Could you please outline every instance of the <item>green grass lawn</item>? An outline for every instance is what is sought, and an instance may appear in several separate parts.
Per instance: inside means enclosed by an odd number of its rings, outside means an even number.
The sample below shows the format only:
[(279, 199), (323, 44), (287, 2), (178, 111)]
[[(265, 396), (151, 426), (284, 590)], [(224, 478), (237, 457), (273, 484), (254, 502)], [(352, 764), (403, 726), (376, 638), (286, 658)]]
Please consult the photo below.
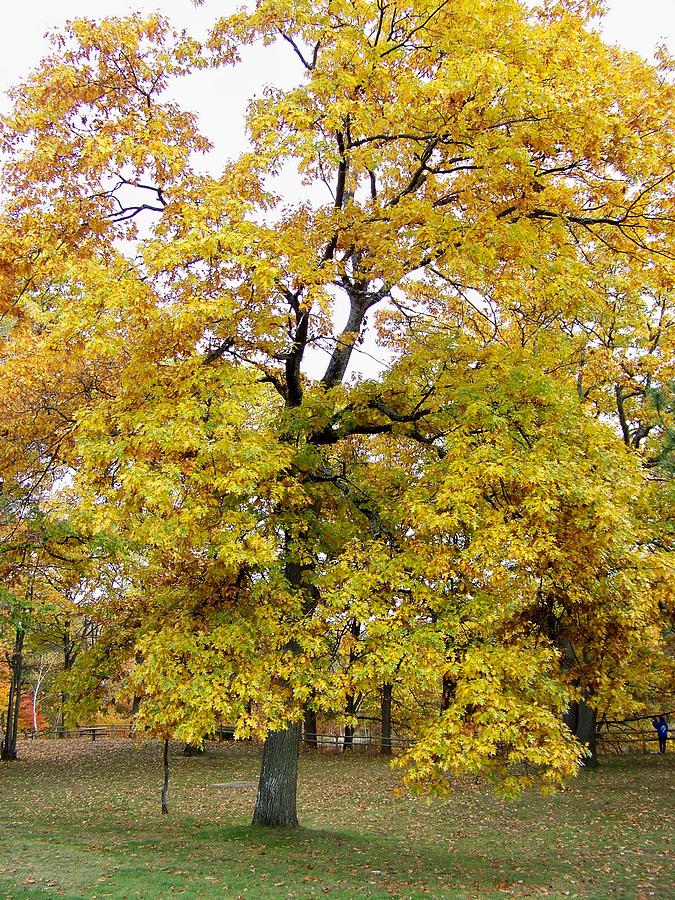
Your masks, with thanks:
[(161, 749), (158, 743), (63, 741), (23, 742), (20, 762), (0, 764), (0, 897), (196, 897), (419, 897), (480, 898), (504, 897), (663, 898), (675, 896), (675, 878), (668, 865), (673, 829), (673, 755), (609, 760), (598, 771), (584, 771), (568, 789), (550, 798), (531, 793), (515, 803), (495, 799), (482, 784), (460, 784), (449, 800), (431, 802), (395, 791), (400, 777), (377, 755), (305, 752), (302, 757), (299, 812), (304, 828), (291, 831), (250, 829), (255, 788), (214, 788), (215, 783), (257, 779), (258, 750), (238, 744), (211, 745), (208, 755), (186, 759), (172, 746), (171, 815), (160, 815)]

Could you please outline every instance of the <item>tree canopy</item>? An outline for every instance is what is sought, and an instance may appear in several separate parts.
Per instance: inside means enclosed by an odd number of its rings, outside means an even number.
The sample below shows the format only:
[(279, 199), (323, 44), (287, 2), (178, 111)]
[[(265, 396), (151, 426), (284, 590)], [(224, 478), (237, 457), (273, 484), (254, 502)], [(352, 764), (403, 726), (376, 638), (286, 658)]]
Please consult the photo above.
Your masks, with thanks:
[[(667, 59), (658, 68), (605, 43), (588, 26), (598, 4), (562, 1), (531, 9), (516, 0), (262, 2), (215, 23), (205, 45), (174, 31), (163, 17), (75, 21), (53, 39), (53, 53), (13, 94), (14, 108), (2, 122), (4, 206), (0, 223), (4, 368), (39, 397), (37, 419), (22, 409), (7, 412), (23, 429), (62, 429), (55, 455), (63, 473), (50, 498), (55, 512), (67, 510), (82, 533), (114, 533), (127, 580), (104, 612), (108, 625), (84, 682), (117, 676), (140, 698), (139, 722), (156, 733), (198, 742), (221, 721), (236, 724), (238, 735), (290, 734), (306, 707), (344, 715), (347, 699), (366, 685), (389, 684), (395, 671), (419, 691), (442, 691), (442, 702), (403, 759), (412, 783), (444, 787), (447, 773), (487, 772), (508, 788), (534, 779), (553, 785), (575, 770), (581, 750), (560, 718), (571, 698), (610, 703), (622, 661), (657, 648), (672, 575), (665, 476), (672, 446), (674, 91)], [(169, 99), (172, 81), (202, 68), (220, 68), (225, 87), (244, 45), (284, 41), (300, 76), (290, 91), (270, 87), (250, 104), (245, 125), (251, 148), (215, 174), (201, 172), (198, 155), (209, 147), (195, 116)], [(354, 366), (363, 357), (375, 360), (364, 373)]]

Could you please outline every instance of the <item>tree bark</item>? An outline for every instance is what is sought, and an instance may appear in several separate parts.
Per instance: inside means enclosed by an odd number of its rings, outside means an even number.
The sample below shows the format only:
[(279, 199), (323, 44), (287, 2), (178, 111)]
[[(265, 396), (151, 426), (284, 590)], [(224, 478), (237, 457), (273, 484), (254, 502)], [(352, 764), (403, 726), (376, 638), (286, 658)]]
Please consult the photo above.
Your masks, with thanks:
[(597, 751), (597, 733), (596, 729), (597, 721), (597, 711), (584, 702), (582, 700), (578, 705), (578, 719), (577, 723), (576, 736), (580, 743), (586, 747), (591, 755), (584, 758), (583, 763), (585, 767), (593, 768), (598, 766)]
[(584, 758), (583, 763), (585, 767), (593, 768), (598, 766), (597, 751), (597, 712), (584, 701), (578, 702), (574, 701), (563, 716), (564, 722), (578, 741), (588, 749), (591, 755)]
[(297, 808), (296, 804), (298, 761), (301, 727), (299, 722), (290, 724), (285, 729), (269, 733), (264, 744), (260, 779), (252, 824), (256, 826), (277, 827), (298, 827)]
[[(361, 704), (362, 696), (347, 695), (345, 711), (348, 716), (355, 716)], [(352, 750), (354, 741), (355, 727), (350, 724), (344, 726), (343, 750)], [(354, 641), (358, 643), (361, 633), (361, 623), (355, 618), (350, 621), (349, 629)], [(357, 657), (354, 643), (349, 652), (349, 667), (351, 668)]]
[[(296, 799), (297, 789), (298, 760), (301, 734), (301, 722), (294, 722), (285, 728), (268, 734), (264, 744), (259, 784), (252, 822), (253, 826), (298, 827)], [(316, 589), (305, 582), (305, 577), (311, 570), (312, 566), (288, 560), (283, 568), (288, 584), (303, 596), (303, 615), (310, 615), (316, 606)], [(300, 649), (292, 640), (286, 648), (295, 653)], [(286, 534), (286, 554), (290, 549), (289, 538)]]
[[(592, 698), (587, 692), (586, 699), (571, 703), (569, 708), (563, 716), (563, 721), (580, 743), (589, 750), (590, 756), (585, 757), (582, 763), (585, 767), (592, 768), (598, 766), (597, 751), (597, 711), (585, 701)], [(565, 671), (569, 672), (575, 664), (579, 664), (573, 643), (566, 639), (561, 642), (561, 648), (563, 652), (562, 666)]]
[(563, 722), (569, 729), (572, 734), (576, 736), (579, 717), (579, 704), (574, 700), (563, 715)]
[(7, 711), (6, 730), (0, 753), (0, 759), (8, 761), (17, 760), (17, 744), (23, 665), (23, 656), (24, 630), (20, 625), (16, 631), (14, 652), (11, 663), (11, 677)]
[(450, 707), (455, 691), (455, 683), (453, 679), (447, 675), (443, 675), (442, 684), (442, 691), (440, 707), (441, 712), (446, 711)]
[[(63, 671), (68, 672), (72, 669), (77, 657), (76, 643), (71, 634), (71, 621), (65, 621), (62, 635), (63, 657)], [(65, 708), (71, 693), (61, 690), (61, 701), (60, 720), (61, 728), (65, 730)]]
[[(344, 729), (343, 746), (343, 750), (351, 750), (353, 747), (355, 728), (353, 725), (345, 725)], [(348, 715), (353, 716), (357, 712), (358, 706), (356, 699), (353, 695), (348, 695), (345, 711)]]
[(303, 726), (304, 736), (304, 745), (313, 749), (318, 749), (317, 730), (317, 717), (316, 712), (308, 708), (305, 709)]
[(38, 705), (37, 700), (40, 687), (45, 676), (45, 671), (43, 665), (41, 663), (36, 683), (33, 691), (32, 704), (32, 709), (33, 731), (34, 735), (37, 735), (38, 730), (37, 723), (37, 717)]
[[(130, 713), (134, 717), (139, 711), (142, 700), (142, 696), (134, 694), (132, 701)], [(143, 664), (144, 659), (143, 654), (139, 652), (136, 652), (135, 657), (135, 661), (137, 665)]]
[(391, 730), (391, 717), (392, 693), (393, 685), (388, 683), (383, 685), (381, 696), (381, 737), (380, 752), (384, 755), (391, 755), (392, 751)]

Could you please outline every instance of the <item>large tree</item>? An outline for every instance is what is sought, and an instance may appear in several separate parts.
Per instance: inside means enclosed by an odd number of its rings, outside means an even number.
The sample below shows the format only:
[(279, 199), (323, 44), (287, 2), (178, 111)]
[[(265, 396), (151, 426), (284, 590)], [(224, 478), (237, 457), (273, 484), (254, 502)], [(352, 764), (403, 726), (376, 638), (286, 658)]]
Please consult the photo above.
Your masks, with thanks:
[[(129, 587), (119, 612), (118, 655), (136, 663), (131, 679), (147, 726), (197, 742), (222, 718), (236, 718), (239, 732), (267, 734), (254, 822), (294, 825), (298, 728), (305, 706), (342, 712), (361, 684), (385, 684), (402, 664), (423, 689), (443, 683), (443, 709), (408, 756), (414, 781), (440, 784), (446, 772), (488, 771), (509, 784), (529, 762), (547, 784), (574, 770), (579, 750), (559, 720), (569, 693), (588, 699), (602, 680), (604, 659), (621, 655), (658, 611), (659, 587), (633, 509), (642, 484), (638, 465), (609, 425), (592, 421), (579, 389), (581, 326), (598, 316), (597, 268), (625, 264), (649, 276), (669, 303), (673, 256), (673, 90), (666, 73), (603, 43), (587, 26), (595, 3), (559, 2), (532, 11), (519, 2), (268, 2), (216, 22), (204, 48), (159, 18), (72, 22), (38, 72), (14, 92), (14, 110), (3, 124), (5, 212), (1, 226), (3, 297), (16, 334), (31, 330), (40, 346), (33, 360), (78, 359), (87, 377), (69, 457), (80, 513), (101, 528), (116, 528), (128, 542)], [(208, 147), (193, 118), (163, 96), (172, 78), (203, 68), (236, 65), (241, 46), (260, 40), (285, 42), (299, 75), (296, 89), (269, 89), (250, 105), (246, 123), (251, 149), (214, 176), (196, 172), (195, 153)], [(335, 634), (348, 643), (366, 642), (347, 667), (336, 665)], [(377, 363), (359, 377), (354, 360), (370, 357)]]

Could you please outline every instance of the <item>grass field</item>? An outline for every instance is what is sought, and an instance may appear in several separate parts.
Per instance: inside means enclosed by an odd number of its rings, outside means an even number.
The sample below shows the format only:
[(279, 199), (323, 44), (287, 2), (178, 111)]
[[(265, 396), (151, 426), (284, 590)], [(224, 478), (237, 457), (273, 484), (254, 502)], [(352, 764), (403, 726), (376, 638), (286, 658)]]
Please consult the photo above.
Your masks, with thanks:
[(256, 789), (214, 787), (224, 782), (256, 780), (259, 755), (255, 748), (231, 744), (213, 745), (207, 755), (186, 759), (172, 746), (171, 815), (160, 816), (161, 751), (158, 743), (63, 741), (23, 742), (20, 762), (0, 764), (0, 897), (169, 897), (176, 895), (198, 898), (369, 897), (491, 898), (495, 897), (662, 898), (675, 897), (675, 875), (668, 867), (673, 829), (673, 779), (675, 754), (608, 761), (597, 771), (585, 771), (563, 792), (547, 799), (532, 793), (516, 802), (495, 800), (482, 785), (460, 784), (450, 799), (429, 804), (418, 798), (394, 793), (399, 777), (376, 755), (303, 753), (299, 807), (303, 828), (289, 832), (248, 827)]

